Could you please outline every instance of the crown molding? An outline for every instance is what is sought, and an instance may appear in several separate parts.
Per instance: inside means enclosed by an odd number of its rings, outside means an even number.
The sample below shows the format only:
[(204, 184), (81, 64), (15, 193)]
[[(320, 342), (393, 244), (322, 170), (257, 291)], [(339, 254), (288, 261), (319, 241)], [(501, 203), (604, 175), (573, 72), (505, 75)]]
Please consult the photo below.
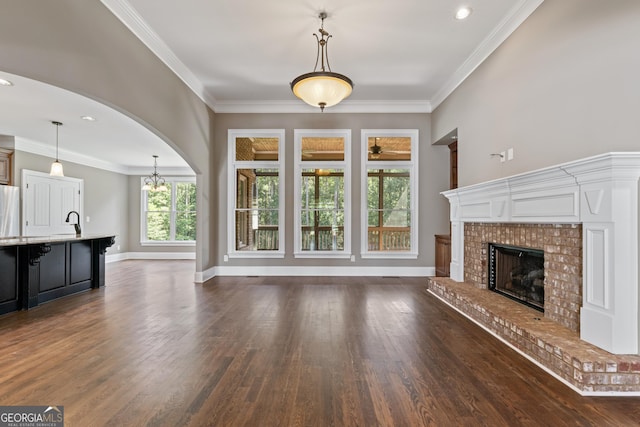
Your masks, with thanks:
[[(105, 161), (100, 159), (75, 152), (59, 149), (58, 156), (59, 160), (78, 164), (89, 167), (95, 168), (126, 175), (148, 175), (152, 167), (134, 166), (130, 167)], [(26, 152), (46, 157), (55, 158), (55, 149), (49, 145), (45, 144), (21, 137), (15, 137), (15, 150)], [(163, 167), (161, 170), (163, 175), (190, 176), (195, 176), (194, 172), (189, 167)]]
[[(101, 0), (101, 2), (163, 62), (206, 104), (216, 113), (310, 113), (318, 110), (297, 100), (285, 101), (258, 101), (254, 100), (240, 101), (217, 101), (206, 89), (204, 85), (147, 24), (127, 0)], [(325, 113), (430, 113), (436, 108), (498, 47), (542, 4), (544, 0), (519, 0), (509, 12), (436, 93), (431, 100), (409, 101), (346, 101), (327, 109)]]
[[(127, 168), (123, 166), (88, 156), (62, 149), (59, 149), (58, 160), (76, 163), (87, 166), (123, 174), (127, 174)], [(55, 148), (45, 144), (21, 137), (15, 137), (15, 148), (18, 150), (46, 157), (55, 158)]]
[(125, 0), (101, 0), (102, 3), (140, 40), (166, 65), (206, 104), (213, 109), (216, 103), (215, 98), (206, 90), (204, 85), (147, 24), (129, 2)]
[(492, 54), (523, 22), (542, 4), (544, 0), (519, 0), (505, 17), (483, 41), (478, 46), (472, 53), (435, 95), (431, 100), (433, 109), (437, 108), (470, 74)]
[[(194, 172), (190, 168), (184, 167), (165, 167), (167, 166), (159, 167), (158, 165), (157, 169), (160, 174), (165, 177), (174, 176), (195, 176)], [(142, 166), (134, 166), (130, 167), (127, 167), (127, 175), (136, 175), (145, 176), (149, 175), (152, 170), (151, 166), (144, 167)]]
[[(432, 109), (429, 101), (415, 101), (411, 100), (401, 101), (393, 101), (375, 100), (369, 101), (345, 100), (339, 104), (325, 109), (324, 114), (337, 113), (430, 113)], [(297, 99), (286, 101), (234, 101), (218, 102), (215, 106), (215, 113), (315, 113), (319, 112), (319, 108), (313, 107)]]

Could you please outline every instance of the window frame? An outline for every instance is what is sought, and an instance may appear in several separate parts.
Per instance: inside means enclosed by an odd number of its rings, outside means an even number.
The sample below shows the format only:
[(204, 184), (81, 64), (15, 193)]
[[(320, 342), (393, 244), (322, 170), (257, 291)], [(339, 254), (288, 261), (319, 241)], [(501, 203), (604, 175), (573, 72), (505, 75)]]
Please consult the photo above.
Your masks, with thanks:
[[(294, 183), (294, 258), (351, 258), (352, 254), (351, 249), (351, 135), (351, 129), (294, 129), (294, 172), (295, 176)], [(300, 215), (302, 206), (300, 198), (302, 186), (302, 172), (305, 169), (343, 169), (344, 201), (344, 249), (337, 251), (316, 250), (308, 251), (302, 251), (302, 236)], [(302, 161), (302, 139), (306, 137), (342, 137), (344, 141), (344, 159), (339, 161)]]
[[(285, 129), (228, 129), (228, 164), (227, 219), (227, 258), (284, 258), (285, 252), (285, 162)], [(239, 169), (278, 169), (278, 250), (254, 250), (244, 251), (236, 249), (236, 195), (238, 190), (236, 176)], [(278, 160), (251, 160), (247, 161), (241, 160), (236, 160), (236, 138), (278, 138)], [(252, 191), (248, 187), (247, 191)]]
[[(163, 241), (155, 240), (149, 240), (147, 236), (147, 222), (148, 190), (141, 190), (140, 221), (140, 246), (195, 246), (196, 240), (167, 240)], [(163, 177), (166, 183), (171, 183), (171, 208), (169, 212), (170, 216), (170, 235), (175, 239), (176, 219), (176, 184), (185, 183), (191, 183), (196, 185), (196, 178), (186, 176), (167, 176)], [(144, 183), (145, 177), (140, 177), (141, 187)]]
[[(361, 129), (361, 155), (362, 167), (361, 190), (361, 259), (418, 259), (418, 218), (419, 194), (418, 190), (419, 176), (419, 131), (415, 129)], [(368, 234), (369, 230), (368, 217), (368, 176), (370, 170), (379, 170), (381, 169), (408, 169), (410, 174), (409, 184), (410, 188), (410, 210), (411, 214), (410, 225), (410, 239), (411, 249), (407, 251), (368, 251)], [(402, 160), (398, 161), (388, 160), (368, 160), (368, 141), (369, 137), (411, 137), (411, 160)]]

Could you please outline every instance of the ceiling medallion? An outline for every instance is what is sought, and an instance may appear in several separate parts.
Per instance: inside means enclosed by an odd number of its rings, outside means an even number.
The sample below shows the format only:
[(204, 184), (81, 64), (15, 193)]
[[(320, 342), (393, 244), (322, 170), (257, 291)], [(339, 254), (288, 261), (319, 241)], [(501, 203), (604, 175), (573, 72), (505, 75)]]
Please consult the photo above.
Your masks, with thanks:
[[(325, 107), (330, 107), (337, 104), (350, 95), (353, 88), (353, 83), (348, 77), (331, 71), (328, 56), (328, 40), (332, 37), (328, 32), (324, 30), (324, 20), (327, 16), (327, 12), (322, 12), (318, 15), (322, 22), (320, 30), (320, 38), (316, 33), (312, 34), (316, 37), (317, 43), (317, 51), (316, 62), (313, 72), (307, 73), (299, 76), (292, 81), (290, 85), (293, 92), (296, 96), (311, 106), (318, 107), (323, 111)], [(318, 64), (320, 61), (320, 69), (318, 72)]]

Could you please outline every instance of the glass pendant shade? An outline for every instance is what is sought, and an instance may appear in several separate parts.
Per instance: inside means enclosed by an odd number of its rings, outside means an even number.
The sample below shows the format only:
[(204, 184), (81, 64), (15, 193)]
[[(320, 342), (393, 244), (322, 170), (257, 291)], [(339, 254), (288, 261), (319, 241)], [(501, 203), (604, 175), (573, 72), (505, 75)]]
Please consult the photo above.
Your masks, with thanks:
[(350, 79), (340, 74), (331, 72), (315, 72), (302, 75), (295, 79), (291, 85), (293, 93), (299, 98), (311, 106), (324, 108), (334, 106), (350, 95), (352, 91), (352, 83)]
[(329, 64), (328, 53), (328, 40), (332, 37), (324, 28), (324, 20), (327, 16), (326, 12), (321, 12), (319, 18), (323, 21), (320, 30), (319, 28), (320, 37), (314, 33), (317, 43), (317, 47), (316, 64), (313, 71), (299, 76), (292, 81), (290, 85), (293, 94), (311, 106), (318, 107), (323, 111), (325, 107), (330, 107), (339, 103), (351, 94), (353, 87), (353, 82), (347, 77), (341, 74), (332, 72)]
[(51, 176), (65, 177), (64, 176), (63, 169), (63, 165), (57, 160), (51, 164), (50, 175)]
[(155, 186), (151, 184), (146, 184), (142, 186), (142, 190), (145, 191), (158, 192), (163, 191), (167, 191), (168, 187), (164, 184), (162, 184)]

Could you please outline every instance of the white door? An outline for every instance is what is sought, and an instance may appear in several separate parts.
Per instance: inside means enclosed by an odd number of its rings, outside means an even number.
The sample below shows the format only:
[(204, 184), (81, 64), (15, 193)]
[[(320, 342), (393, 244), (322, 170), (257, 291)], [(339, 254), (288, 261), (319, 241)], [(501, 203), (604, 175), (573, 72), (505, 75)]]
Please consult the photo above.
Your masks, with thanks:
[(63, 177), (52, 177), (45, 173), (33, 171), (23, 170), (22, 179), (23, 203), (23, 236), (44, 236), (58, 234), (74, 234), (76, 229), (72, 226), (78, 219), (75, 215), (71, 215), (70, 222), (66, 224), (65, 220), (70, 211), (78, 211), (81, 226), (82, 226), (83, 186), (83, 180), (75, 178)]

